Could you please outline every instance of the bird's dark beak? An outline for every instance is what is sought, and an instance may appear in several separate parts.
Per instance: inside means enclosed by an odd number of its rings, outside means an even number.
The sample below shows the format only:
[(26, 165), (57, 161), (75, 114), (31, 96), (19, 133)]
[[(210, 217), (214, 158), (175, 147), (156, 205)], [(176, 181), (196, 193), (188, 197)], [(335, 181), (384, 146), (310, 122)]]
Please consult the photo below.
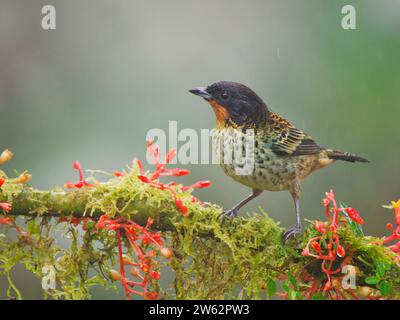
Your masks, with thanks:
[(203, 98), (208, 101), (212, 99), (212, 96), (207, 92), (205, 87), (199, 87), (195, 88), (188, 91), (194, 94)]

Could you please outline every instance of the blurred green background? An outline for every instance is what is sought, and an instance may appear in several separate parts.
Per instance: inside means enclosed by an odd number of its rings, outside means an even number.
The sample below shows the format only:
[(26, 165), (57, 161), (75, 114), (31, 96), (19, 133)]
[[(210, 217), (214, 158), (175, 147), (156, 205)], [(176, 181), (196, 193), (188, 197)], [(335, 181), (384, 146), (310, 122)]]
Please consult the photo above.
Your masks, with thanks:
[[(29, 170), (33, 175), (32, 185), (41, 188), (47, 188), (77, 178), (71, 163), (78, 158), (85, 168), (112, 170), (123, 168), (134, 156), (145, 158), (145, 135), (150, 128), (168, 129), (168, 120), (178, 120), (178, 128), (213, 128), (215, 117), (207, 104), (188, 93), (188, 89), (220, 80), (231, 80), (243, 83), (254, 89), (270, 107), (313, 136), (322, 145), (358, 154), (371, 160), (370, 165), (337, 163), (315, 174), (303, 183), (302, 209), (304, 218), (314, 219), (323, 217), (321, 201), (324, 192), (332, 188), (339, 199), (357, 208), (366, 220), (365, 229), (368, 234), (382, 235), (386, 232), (385, 224), (392, 220), (392, 213), (380, 206), (400, 197), (399, 183), (400, 55), (400, 0), (327, 1), (321, 0), (262, 1), (226, 0), (113, 1), (97, 0), (75, 1), (1, 0), (0, 8), (0, 149), (11, 148), (16, 154), (15, 159), (4, 168), (7, 172)], [(201, 199), (230, 207), (250, 191), (229, 179), (217, 165), (188, 165), (194, 174), (183, 179), (186, 183), (201, 179), (212, 179), (213, 187), (196, 192)], [(250, 211), (260, 206), (286, 227), (292, 226), (295, 218), (289, 193), (265, 193), (245, 208)], [(40, 280), (20, 269), (13, 275), (25, 298), (41, 298)], [(57, 9), (57, 29), (52, 31), (41, 30), (41, 7), (52, 3)], [(357, 15), (357, 30), (343, 30), (341, 26), (341, 7), (346, 4), (355, 5)], [(120, 298), (124, 296), (100, 289), (93, 290), (94, 298)], [(0, 298), (4, 298), (5, 280), (0, 278)]]

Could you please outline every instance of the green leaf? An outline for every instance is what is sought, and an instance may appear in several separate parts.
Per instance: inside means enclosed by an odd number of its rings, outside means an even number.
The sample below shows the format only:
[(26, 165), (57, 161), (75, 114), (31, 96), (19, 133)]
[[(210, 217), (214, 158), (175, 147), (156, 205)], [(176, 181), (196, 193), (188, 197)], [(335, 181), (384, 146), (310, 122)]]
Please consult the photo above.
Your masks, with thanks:
[(385, 266), (384, 267), (383, 263), (378, 263), (376, 270), (378, 276), (381, 278), (385, 275), (386, 271)]
[(392, 287), (389, 282), (388, 282), (384, 280), (380, 282), (379, 287), (381, 294), (385, 296), (390, 294), (392, 291)]
[(289, 288), (288, 284), (284, 283), (282, 286), (283, 290), (287, 292), (289, 292), (290, 288)]
[(269, 278), (267, 281), (267, 292), (269, 297), (273, 296), (276, 293), (277, 289), (276, 284), (274, 280), (275, 279)]
[(367, 277), (365, 280), (366, 283), (372, 285), (378, 284), (380, 280), (380, 279), (374, 276), (369, 276), (371, 277)]

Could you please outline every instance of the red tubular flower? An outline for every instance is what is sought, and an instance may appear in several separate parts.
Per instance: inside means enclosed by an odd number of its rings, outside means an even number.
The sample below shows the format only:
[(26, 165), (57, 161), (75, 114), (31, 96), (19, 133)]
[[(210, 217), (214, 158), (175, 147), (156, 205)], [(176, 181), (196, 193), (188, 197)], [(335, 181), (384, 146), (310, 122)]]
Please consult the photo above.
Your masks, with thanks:
[(357, 211), (353, 208), (351, 207), (347, 207), (349, 208), (345, 208), (344, 210), (353, 221), (359, 224), (364, 224), (364, 220), (360, 217)]
[(78, 180), (83, 181), (83, 174), (81, 164), (77, 161), (76, 160), (73, 164), (73, 168), (77, 170), (79, 174), (80, 179)]
[(391, 232), (395, 232), (395, 230), (392, 224), (391, 223), (387, 223), (386, 225), (386, 229), (387, 227)]
[(321, 233), (325, 233), (326, 231), (327, 225), (328, 227), (328, 222), (316, 221), (315, 220), (315, 225), (314, 227), (317, 231)]
[(136, 176), (143, 182), (145, 183), (149, 183), (151, 182), (149, 178), (147, 176), (141, 175)]
[(323, 291), (327, 291), (331, 288), (331, 284), (330, 279), (325, 283), (323, 290)]
[(0, 187), (2, 187), (2, 186), (5, 182), (6, 181), (6, 177), (2, 176), (4, 177), (0, 177)]
[(310, 244), (312, 247), (312, 243), (317, 243), (316, 241), (321, 239), (321, 236), (317, 236), (319, 237), (310, 238), (305, 248), (303, 249), (302, 254), (304, 256), (309, 256), (317, 258), (320, 258), (320, 256), (317, 256), (311, 253), (309, 248)]
[(79, 182), (74, 184), (75, 188), (81, 188), (85, 185), (83, 181), (81, 181)]
[(319, 254), (323, 253), (322, 252), (321, 248), (318, 242), (314, 241), (310, 243), (312, 244), (311, 245), (315, 251)]
[(97, 228), (102, 228), (104, 224), (109, 218), (110, 217), (106, 214), (104, 214), (101, 216), (100, 217), (97, 224), (96, 225)]
[(64, 185), (65, 188), (69, 188), (69, 189), (73, 188), (77, 188), (79, 189), (85, 187), (94, 187), (94, 185), (89, 183), (88, 182), (84, 180), (83, 173), (81, 165), (78, 161), (75, 161), (73, 164), (73, 168), (78, 171), (79, 175), (79, 182), (76, 183), (68, 182), (65, 184)]
[(397, 242), (397, 243), (391, 246), (388, 247), (392, 250), (392, 251), (396, 253), (400, 253), (400, 242)]
[(123, 177), (124, 175), (125, 174), (119, 171), (115, 171), (114, 174), (115, 177)]
[(162, 176), (182, 176), (187, 175), (191, 173), (190, 170), (188, 170), (177, 168), (173, 168), (175, 169), (168, 169), (160, 174)]
[(188, 211), (188, 209), (179, 198), (178, 199), (176, 195), (174, 195), (174, 200), (177, 207), (181, 212), (184, 216), (186, 216)]
[(8, 203), (2, 202), (0, 204), (0, 209), (4, 210), (6, 212), (10, 211), (12, 209), (12, 205)]
[(0, 224), (9, 224), (11, 222), (11, 218), (10, 217), (6, 217), (1, 219), (0, 220)]
[(198, 181), (198, 182), (189, 186), (182, 187), (181, 190), (184, 191), (191, 189), (202, 188), (203, 188), (207, 187), (211, 185), (211, 182), (209, 181)]
[(331, 220), (330, 209), (330, 201), (326, 198), (325, 197), (322, 201), (323, 204), (325, 208), (325, 213), (329, 221)]
[(329, 206), (330, 202), (329, 199), (325, 198), (324, 199), (323, 197), (322, 202), (325, 207)]
[(170, 149), (166, 156), (165, 161), (166, 164), (170, 163), (172, 159), (176, 156), (176, 150), (174, 149)]
[(141, 174), (144, 175), (145, 173), (143, 166), (140, 160), (136, 158), (134, 158), (132, 162), (137, 164), (137, 165), (139, 169)]
[(336, 204), (335, 197), (333, 190), (329, 190), (331, 191), (324, 193), (326, 194), (326, 198), (330, 201), (335, 205)]
[(154, 279), (159, 280), (160, 278), (160, 274), (156, 271), (152, 270), (154, 271), (151, 271), (151, 275)]
[(123, 286), (125, 290), (126, 298), (128, 301), (130, 298), (130, 290), (127, 285), (127, 281), (126, 281), (124, 265), (123, 260), (122, 251), (121, 234), (119, 229), (117, 232), (118, 254), (120, 264), (120, 268), (121, 280)]
[(337, 255), (342, 258), (345, 256), (345, 252), (344, 248), (340, 245), (338, 245), (337, 250)]
[(157, 164), (156, 167), (156, 169), (152, 174), (149, 179), (152, 181), (158, 179), (160, 177), (161, 173), (163, 173), (166, 169), (166, 165), (164, 164)]

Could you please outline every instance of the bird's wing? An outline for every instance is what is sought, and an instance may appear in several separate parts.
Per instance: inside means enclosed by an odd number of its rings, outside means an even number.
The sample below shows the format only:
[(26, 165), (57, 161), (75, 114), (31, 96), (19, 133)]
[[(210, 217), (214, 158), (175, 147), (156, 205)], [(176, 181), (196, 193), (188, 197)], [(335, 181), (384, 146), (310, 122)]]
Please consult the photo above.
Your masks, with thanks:
[(308, 135), (296, 128), (288, 121), (277, 114), (271, 113), (268, 121), (267, 132), (268, 140), (271, 150), (277, 154), (282, 155), (305, 155), (318, 154), (324, 149), (315, 142), (312, 137)]

